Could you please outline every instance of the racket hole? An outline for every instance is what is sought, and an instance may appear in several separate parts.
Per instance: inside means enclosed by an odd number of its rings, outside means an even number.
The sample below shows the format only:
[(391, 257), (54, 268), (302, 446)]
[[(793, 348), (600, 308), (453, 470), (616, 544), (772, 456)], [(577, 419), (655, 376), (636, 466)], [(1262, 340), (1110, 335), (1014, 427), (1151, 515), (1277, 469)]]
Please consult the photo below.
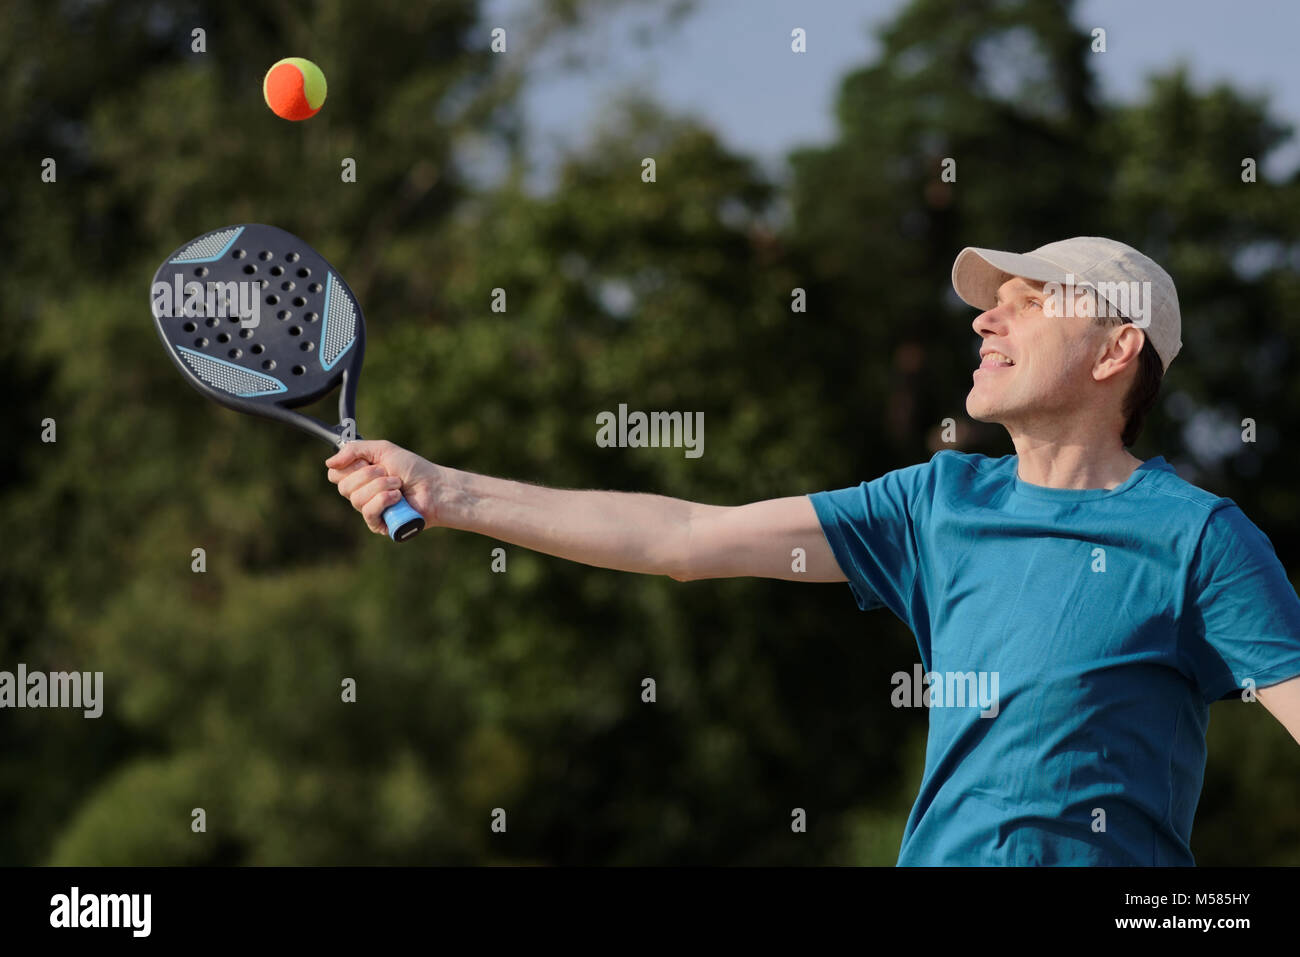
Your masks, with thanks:
[(277, 318), (281, 320), (286, 320), (291, 317), (291, 313), (287, 310), (282, 310), (277, 311)]
[(305, 321), (309, 322), (309, 323), (317, 321), (319, 317), (315, 312), (307, 312), (304, 316)]
[(209, 340), (203, 337), (199, 337), (194, 340), (195, 346), (199, 348), (205, 348), (209, 344)]
[(261, 366), (263, 369), (268, 371), (276, 369), (276, 362), (271, 359), (267, 359), (262, 362)]
[(307, 267), (302, 267), (297, 270), (297, 275), (301, 278), (306, 278), (311, 275), (311, 270)]
[(183, 326), (183, 330), (187, 333), (191, 333), (195, 332), (197, 327), (195, 323), (191, 322), (186, 322)]
[(291, 291), (295, 288), (295, 284), (290, 280), (285, 280), (281, 285), (281, 289), (286, 292)]
[(290, 262), (294, 262), (298, 261), (300, 257), (298, 253), (292, 251), (285, 254), (286, 261)]
[(230, 337), (228, 333), (222, 332), (217, 337), (217, 341), (223, 344), (230, 341)]
[(273, 294), (268, 296), (267, 296), (265, 301), (269, 305), (276, 305), (279, 301), (279, 297)]
[(255, 344), (251, 347), (251, 352), (256, 355), (260, 355), (264, 350), (264, 346), (259, 343)]
[(207, 275), (209, 270), (205, 267), (200, 266), (194, 269), (194, 275), (198, 277), (203, 277)]
[(231, 256), (232, 259), (241, 259), (246, 256), (246, 252), (241, 249), (236, 249), (232, 251)]
[(210, 317), (205, 320), (205, 324), (209, 327), (216, 327), (219, 323), (219, 319), (216, 317)]
[(306, 371), (305, 367), (301, 365), (295, 365), (292, 369), (292, 373), (295, 375), (303, 375)]
[(308, 287), (309, 292), (314, 293), (320, 293), (323, 288), (321, 284), (317, 282), (312, 282)]
[(230, 358), (237, 359), (242, 356), (242, 350), (238, 348), (233, 348), (229, 350), (228, 355)]
[(301, 335), (302, 329), (298, 326), (294, 326), (289, 329), (289, 334), (293, 336)]
[(263, 279), (259, 281), (260, 288), (266, 288), (269, 284), (269, 280)]
[(300, 345), (300, 349), (305, 352), (310, 352), (314, 350), (314, 343), (308, 340), (309, 341), (303, 341)]
[(257, 265), (249, 263), (243, 267), (243, 273), (250, 275), (257, 273)]
[(306, 301), (303, 297), (299, 296), (293, 299), (293, 305), (298, 307), (302, 307), (306, 305)]
[(233, 310), (229, 317), (229, 321), (233, 324), (237, 324), (241, 321), (240, 317)]
[(271, 276), (280, 276), (284, 272), (283, 267), (278, 265), (271, 267), (270, 272)]
[(241, 328), (239, 334), (240, 338), (247, 339), (252, 337), (254, 333), (252, 328)]
[(268, 250), (264, 250), (259, 253), (259, 258), (264, 261), (268, 261), (272, 258), (273, 254)]

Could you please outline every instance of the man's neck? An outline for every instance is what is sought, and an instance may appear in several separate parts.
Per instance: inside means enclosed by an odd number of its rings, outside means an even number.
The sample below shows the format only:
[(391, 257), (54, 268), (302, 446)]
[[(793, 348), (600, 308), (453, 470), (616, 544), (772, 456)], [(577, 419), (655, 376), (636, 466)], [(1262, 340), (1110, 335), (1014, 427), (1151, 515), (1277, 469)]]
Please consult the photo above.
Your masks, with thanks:
[(1124, 483), (1142, 462), (1123, 448), (1116, 436), (1107, 442), (1067, 441), (1044, 441), (1024, 436), (1013, 437), (1018, 459), (1017, 473), (1020, 480), (1034, 485), (1065, 489), (1112, 489)]

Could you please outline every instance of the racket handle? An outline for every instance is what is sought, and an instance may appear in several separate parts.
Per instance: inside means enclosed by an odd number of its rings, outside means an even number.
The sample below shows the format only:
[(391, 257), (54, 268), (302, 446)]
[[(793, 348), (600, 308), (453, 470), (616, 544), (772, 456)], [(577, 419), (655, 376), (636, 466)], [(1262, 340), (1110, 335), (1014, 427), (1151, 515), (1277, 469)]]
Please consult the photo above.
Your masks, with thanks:
[(387, 527), (389, 536), (394, 541), (400, 543), (413, 537), (421, 531), (425, 525), (424, 518), (403, 498), (383, 511), (382, 517)]

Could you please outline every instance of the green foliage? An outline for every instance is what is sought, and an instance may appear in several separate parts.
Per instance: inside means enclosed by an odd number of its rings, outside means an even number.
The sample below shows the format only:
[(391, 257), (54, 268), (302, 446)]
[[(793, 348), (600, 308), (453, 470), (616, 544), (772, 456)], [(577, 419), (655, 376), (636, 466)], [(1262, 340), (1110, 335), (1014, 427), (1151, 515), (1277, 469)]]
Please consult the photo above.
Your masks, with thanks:
[[(745, 580), (683, 584), (587, 568), (508, 548), (509, 573), (490, 573), (492, 541), (437, 530), (400, 549), (369, 534), (323, 478), (324, 445), (210, 405), (182, 384), (158, 350), (144, 298), (157, 260), (187, 237), (228, 222), (271, 221), (310, 239), (347, 275), (371, 321), (359, 425), (455, 467), (553, 485), (638, 490), (727, 504), (847, 485), (930, 456), (942, 417), (956, 417), (963, 449), (1006, 453), (1005, 434), (965, 421), (963, 400), (978, 345), (947, 276), (962, 245), (1025, 249), (1072, 234), (1116, 235), (1166, 262), (1182, 293), (1186, 346), (1143, 444), (1234, 499), (1270, 534), (1288, 565), (1300, 564), (1300, 504), (1291, 482), (1297, 394), (1296, 182), (1241, 184), (1240, 157), (1264, 159), (1287, 135), (1262, 104), (1226, 88), (1197, 92), (1181, 72), (1155, 78), (1144, 102), (1124, 108), (1096, 100), (1086, 41), (1056, 4), (916, 0), (882, 34), (882, 59), (843, 80), (836, 142), (792, 155), (789, 182), (772, 183), (703, 128), (634, 98), (621, 101), (546, 197), (522, 188), (525, 142), (513, 104), (519, 81), (483, 50), (475, 3), (262, 6), (246, 13), (198, 1), (152, 18), (130, 4), (60, 5), (14, 1), (0, 45), (0, 165), (11, 190), (0, 196), (0, 232), (11, 269), (0, 276), (0, 375), (16, 441), (0, 490), (10, 531), (0, 559), (0, 664), (105, 671), (105, 717), (23, 713), (0, 724), (0, 861), (7, 863), (892, 863), (920, 776), (925, 717), (888, 706), (889, 675), (915, 660), (912, 636), (885, 612), (860, 616), (846, 589)], [(1294, 744), (1257, 707), (1216, 705), (1207, 786), (1193, 846), (1202, 863), (1299, 863), (1300, 837), (1284, 800), (1300, 779)], [(618, 406), (705, 412), (705, 454), (596, 448), (596, 415)], [(289, 126), (261, 104), (260, 73), (290, 48), (323, 66), (331, 95), (319, 118)], [(1188, 429), (1213, 412), (1261, 422), (1259, 447), (1222, 458), (1198, 457)], [(495, 136), (510, 159), (503, 183), (474, 188), (456, 149), (471, 132)], [(585, 6), (563, 0), (549, 29), (567, 29)], [(207, 27), (208, 54), (189, 53), (189, 24)], [(38, 184), (39, 160), (59, 158), (58, 184)], [(58, 419), (58, 444), (37, 441), (43, 417)], [(809, 834), (789, 833), (793, 807), (809, 811)], [(938, 181), (943, 157), (958, 158), (957, 183)], [(358, 182), (338, 181), (343, 156), (357, 159)], [(809, 312), (790, 313), (792, 288), (807, 289)], [(644, 677), (657, 678), (658, 704), (640, 702)], [(658, 183), (640, 181), (642, 157), (657, 159)], [(487, 829), (495, 807), (509, 813), (506, 835)], [(206, 574), (189, 570), (194, 547), (208, 553)], [(356, 679), (357, 703), (340, 702), (343, 679)], [(209, 830), (191, 833), (191, 810), (202, 807)], [(507, 290), (508, 312), (490, 311), (495, 288)]]

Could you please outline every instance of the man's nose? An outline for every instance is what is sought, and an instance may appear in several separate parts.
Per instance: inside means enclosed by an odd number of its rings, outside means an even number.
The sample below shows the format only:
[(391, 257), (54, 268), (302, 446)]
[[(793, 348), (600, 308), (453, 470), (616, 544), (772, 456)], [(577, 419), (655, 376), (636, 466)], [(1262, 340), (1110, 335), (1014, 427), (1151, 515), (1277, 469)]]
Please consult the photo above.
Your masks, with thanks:
[(987, 334), (995, 333), (1005, 320), (1000, 306), (996, 306), (977, 315), (972, 322), (972, 327), (975, 332), (982, 337)]

